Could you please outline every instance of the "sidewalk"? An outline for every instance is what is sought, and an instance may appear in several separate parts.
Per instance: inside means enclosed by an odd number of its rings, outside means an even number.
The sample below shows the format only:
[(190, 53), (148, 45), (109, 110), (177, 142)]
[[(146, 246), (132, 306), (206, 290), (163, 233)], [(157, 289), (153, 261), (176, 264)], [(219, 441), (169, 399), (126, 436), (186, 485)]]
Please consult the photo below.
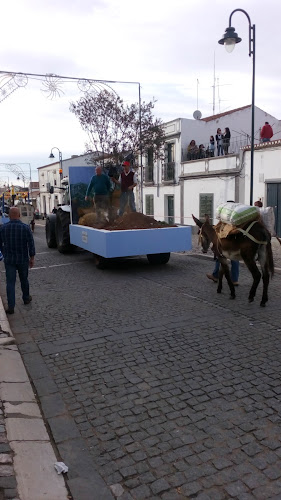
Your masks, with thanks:
[(0, 500), (66, 500), (72, 498), (68, 494), (63, 477), (57, 474), (54, 468), (54, 463), (58, 461), (53, 448), (31, 385), (9, 325), (3, 305), (0, 298), (0, 442)]

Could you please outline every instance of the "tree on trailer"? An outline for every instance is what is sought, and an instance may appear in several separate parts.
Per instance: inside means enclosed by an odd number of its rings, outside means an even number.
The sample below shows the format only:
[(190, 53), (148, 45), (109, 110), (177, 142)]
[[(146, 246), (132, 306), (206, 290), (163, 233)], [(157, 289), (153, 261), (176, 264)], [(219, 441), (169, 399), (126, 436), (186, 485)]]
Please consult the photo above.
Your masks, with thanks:
[(109, 154), (116, 163), (121, 163), (130, 150), (132, 153), (132, 158), (135, 158), (140, 151), (146, 152), (149, 150), (153, 152), (154, 159), (162, 157), (165, 138), (163, 124), (159, 118), (155, 118), (152, 113), (156, 101), (144, 102), (141, 105), (134, 103), (130, 105), (125, 105), (122, 99), (115, 93), (104, 90), (97, 94), (89, 93), (84, 97), (80, 98), (76, 103), (72, 102), (70, 106), (70, 111), (73, 112), (78, 119), (83, 130), (87, 133), (89, 141), (86, 145), (87, 151), (102, 151), (103, 156)]

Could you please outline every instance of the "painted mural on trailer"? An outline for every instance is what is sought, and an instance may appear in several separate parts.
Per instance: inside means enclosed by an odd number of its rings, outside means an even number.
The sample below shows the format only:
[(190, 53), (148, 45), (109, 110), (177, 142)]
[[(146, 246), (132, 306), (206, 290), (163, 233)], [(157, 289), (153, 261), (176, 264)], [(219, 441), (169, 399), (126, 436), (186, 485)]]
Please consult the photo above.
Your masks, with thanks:
[[(70, 190), (71, 212), (71, 218), (72, 224), (78, 224), (80, 218), (85, 214), (93, 211), (93, 206), (92, 201), (85, 201), (85, 197), (87, 189), (93, 175), (95, 175), (95, 166), (75, 167), (71, 166), (69, 169), (69, 182)], [(91, 196), (91, 193), (88, 194)]]

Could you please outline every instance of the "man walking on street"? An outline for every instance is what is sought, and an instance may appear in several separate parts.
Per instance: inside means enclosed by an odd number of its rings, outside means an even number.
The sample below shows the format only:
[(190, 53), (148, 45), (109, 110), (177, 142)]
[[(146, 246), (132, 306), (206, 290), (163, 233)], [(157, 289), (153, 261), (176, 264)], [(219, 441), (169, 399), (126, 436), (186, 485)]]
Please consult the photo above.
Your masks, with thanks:
[(93, 176), (88, 186), (86, 193), (85, 200), (87, 201), (91, 197), (91, 191), (95, 192), (93, 197), (96, 209), (97, 221), (101, 222), (105, 212), (108, 214), (109, 208), (109, 200), (110, 186), (111, 188), (110, 181), (108, 175), (102, 173), (102, 167), (97, 165), (96, 170), (96, 175)]
[(111, 179), (116, 183), (121, 185), (120, 206), (119, 212), (119, 216), (123, 215), (127, 203), (129, 203), (130, 210), (133, 212), (136, 212), (135, 202), (133, 189), (137, 184), (137, 177), (134, 171), (130, 170), (130, 162), (124, 160), (123, 165), (123, 171), (120, 176), (119, 180)]
[(8, 305), (7, 314), (13, 314), (15, 305), (15, 293), (16, 273), (18, 270), (22, 292), (22, 296), (24, 304), (29, 304), (32, 298), (29, 292), (28, 269), (34, 267), (35, 248), (33, 236), (29, 226), (20, 221), (20, 210), (16, 207), (11, 207), (9, 213), (10, 221), (0, 227), (0, 250), (3, 253), (6, 272), (6, 288)]

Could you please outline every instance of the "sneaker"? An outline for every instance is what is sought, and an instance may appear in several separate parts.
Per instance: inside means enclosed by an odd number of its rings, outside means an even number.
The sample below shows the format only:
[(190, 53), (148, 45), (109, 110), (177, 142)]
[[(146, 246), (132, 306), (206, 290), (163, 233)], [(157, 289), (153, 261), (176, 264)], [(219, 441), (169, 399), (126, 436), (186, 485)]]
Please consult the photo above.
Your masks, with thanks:
[(14, 308), (10, 308), (6, 309), (5, 313), (6, 311), (6, 314), (12, 315), (10, 314), (14, 314)]
[(216, 284), (218, 281), (219, 280), (212, 275), (214, 274), (206, 274), (207, 278), (215, 282)]
[(29, 304), (32, 300), (32, 296), (29, 296), (28, 299), (24, 300), (24, 304), (26, 305)]

